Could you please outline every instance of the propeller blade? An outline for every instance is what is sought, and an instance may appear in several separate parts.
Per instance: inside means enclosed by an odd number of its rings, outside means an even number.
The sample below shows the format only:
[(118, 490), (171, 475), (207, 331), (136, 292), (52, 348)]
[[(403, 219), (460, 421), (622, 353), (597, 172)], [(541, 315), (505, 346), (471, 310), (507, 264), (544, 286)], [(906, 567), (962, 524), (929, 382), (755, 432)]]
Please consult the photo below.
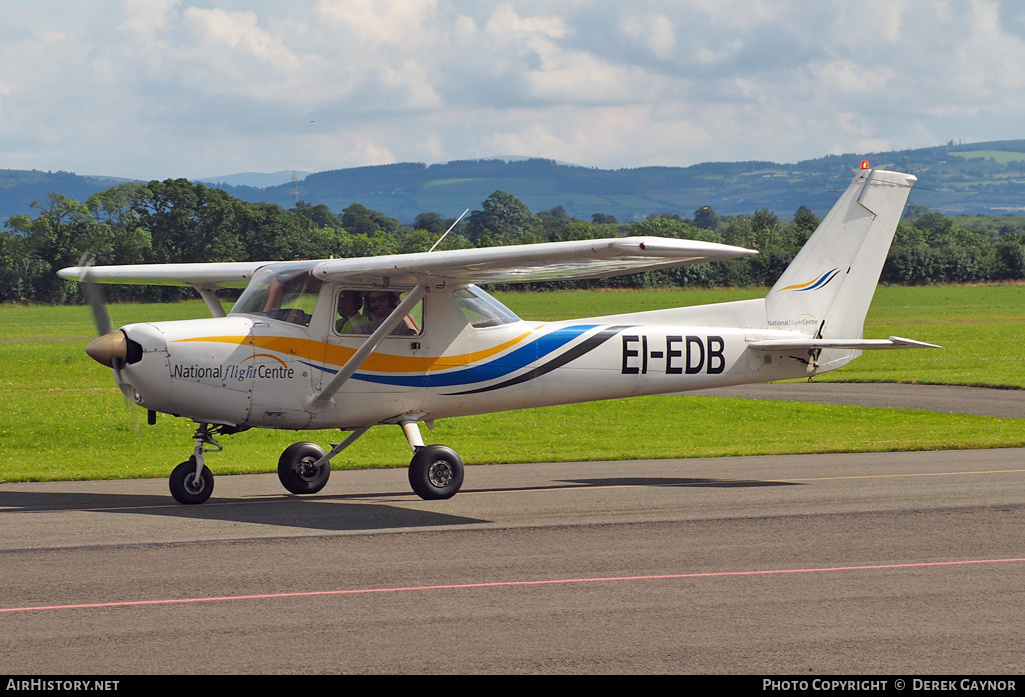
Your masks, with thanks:
[(91, 268), (93, 264), (92, 255), (87, 251), (82, 257), (79, 264), (84, 270), (80, 280), (92, 313), (99, 337), (91, 342), (86, 349), (86, 353), (96, 361), (117, 371), (125, 364), (127, 356), (127, 340), (122, 331), (114, 331), (103, 293), (98, 284), (90, 279)]
[[(81, 258), (79, 265), (84, 271), (80, 278), (87, 301), (90, 306), (98, 335), (84, 350), (94, 361), (113, 369), (118, 385), (122, 382), (121, 368), (126, 365), (129, 347), (126, 335), (120, 330), (114, 331), (101, 286), (90, 279), (90, 271), (93, 264), (93, 256), (87, 251)], [(137, 444), (142, 442), (142, 425), (137, 412), (127, 394), (122, 392), (123, 402), (128, 413), (130, 426)]]
[(93, 264), (92, 257), (87, 251), (82, 257), (79, 265), (85, 269), (81, 279), (85, 296), (91, 308), (98, 335), (102, 336), (110, 334), (113, 330), (112, 323), (107, 309), (102, 291), (97, 283), (90, 280), (90, 270)]

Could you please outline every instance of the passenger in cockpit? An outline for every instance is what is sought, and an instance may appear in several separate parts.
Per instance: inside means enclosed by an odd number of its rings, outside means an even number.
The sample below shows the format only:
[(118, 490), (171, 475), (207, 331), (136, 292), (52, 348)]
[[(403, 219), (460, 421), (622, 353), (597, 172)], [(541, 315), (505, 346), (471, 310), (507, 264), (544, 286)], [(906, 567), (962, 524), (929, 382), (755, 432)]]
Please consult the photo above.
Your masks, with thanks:
[[(371, 291), (368, 295), (369, 317), (369, 324), (359, 325), (354, 329), (354, 333), (365, 334), (370, 334), (380, 327), (399, 304), (399, 294), (391, 291)], [(407, 315), (389, 334), (393, 336), (409, 336), (416, 335), (417, 331), (411, 317)]]

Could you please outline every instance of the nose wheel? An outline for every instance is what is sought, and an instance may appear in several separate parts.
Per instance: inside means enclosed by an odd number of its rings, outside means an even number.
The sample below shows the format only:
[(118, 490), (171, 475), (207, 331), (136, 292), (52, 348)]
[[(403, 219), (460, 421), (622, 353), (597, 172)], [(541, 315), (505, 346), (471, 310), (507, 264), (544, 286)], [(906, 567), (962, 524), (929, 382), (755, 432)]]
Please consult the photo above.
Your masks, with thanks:
[(206, 501), (212, 493), (214, 484), (213, 476), (210, 470), (204, 465), (200, 467), (198, 472), (195, 458), (190, 458), (189, 460), (181, 463), (173, 469), (169, 479), (169, 486), (170, 492), (175, 500), (183, 504), (200, 504)]
[(169, 478), (169, 489), (174, 499), (182, 504), (191, 505), (204, 503), (212, 493), (214, 484), (213, 475), (204, 462), (204, 453), (221, 451), (222, 447), (213, 436), (213, 432), (233, 432), (222, 426), (212, 426), (202, 423), (194, 434), (195, 444), (193, 456), (175, 467)]

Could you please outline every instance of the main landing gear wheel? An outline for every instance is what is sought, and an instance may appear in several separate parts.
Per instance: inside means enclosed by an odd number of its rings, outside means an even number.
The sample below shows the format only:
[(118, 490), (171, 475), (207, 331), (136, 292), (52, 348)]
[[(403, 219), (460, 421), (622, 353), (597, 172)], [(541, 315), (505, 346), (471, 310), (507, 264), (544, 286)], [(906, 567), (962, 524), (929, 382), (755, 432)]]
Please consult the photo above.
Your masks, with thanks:
[(424, 500), (449, 499), (458, 492), (463, 482), (464, 474), (464, 466), (458, 455), (449, 447), (442, 445), (428, 445), (416, 451), (409, 465), (408, 475), (410, 484), (414, 492)]
[(181, 463), (175, 467), (170, 476), (169, 481), (170, 492), (175, 500), (182, 504), (200, 504), (204, 502), (211, 496), (214, 485), (213, 475), (209, 469), (204, 465), (198, 478), (196, 476), (196, 462), (194, 457)]
[(318, 467), (313, 464), (325, 455), (325, 451), (314, 443), (306, 442), (297, 442), (286, 448), (279, 459), (278, 468), (278, 477), (283, 486), (290, 492), (296, 494), (312, 494), (320, 491), (326, 485), (330, 475), (330, 463), (326, 462)]

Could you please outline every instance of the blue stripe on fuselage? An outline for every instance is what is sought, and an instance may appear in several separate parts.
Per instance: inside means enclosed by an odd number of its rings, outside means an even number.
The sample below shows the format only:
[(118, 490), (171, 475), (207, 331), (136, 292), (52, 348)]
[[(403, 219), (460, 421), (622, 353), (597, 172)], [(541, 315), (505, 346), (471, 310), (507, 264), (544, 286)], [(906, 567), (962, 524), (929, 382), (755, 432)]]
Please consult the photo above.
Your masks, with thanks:
[[(410, 387), (444, 387), (466, 385), (493, 380), (508, 375), (557, 350), (586, 332), (600, 325), (573, 325), (559, 329), (538, 338), (502, 356), (483, 364), (444, 373), (407, 375), (377, 375), (358, 372), (351, 377), (358, 380), (380, 384)], [(335, 370), (304, 362), (306, 364), (332, 374), (337, 373)]]

